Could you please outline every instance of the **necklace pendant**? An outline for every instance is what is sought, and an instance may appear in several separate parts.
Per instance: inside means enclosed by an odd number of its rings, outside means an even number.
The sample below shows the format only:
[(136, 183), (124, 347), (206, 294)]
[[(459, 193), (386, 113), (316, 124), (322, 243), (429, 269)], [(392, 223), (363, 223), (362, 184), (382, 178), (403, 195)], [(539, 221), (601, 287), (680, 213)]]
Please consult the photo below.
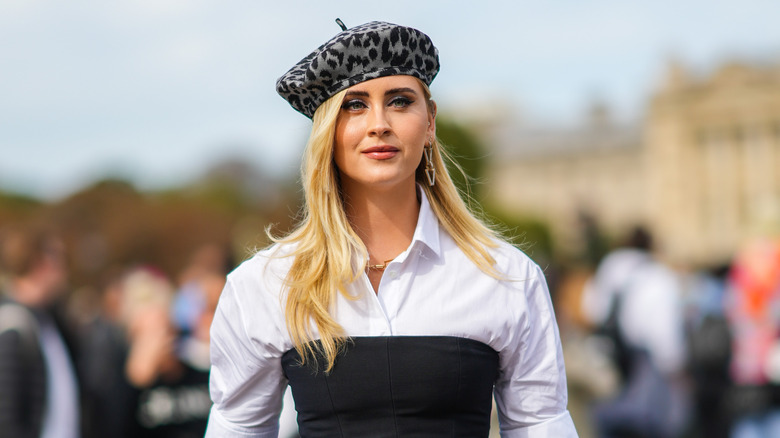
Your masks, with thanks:
[(389, 263), (393, 261), (393, 259), (389, 259), (391, 260), (385, 260), (382, 264), (370, 265), (372, 264), (367, 264), (367, 269), (370, 270), (376, 270), (381, 271), (385, 270)]

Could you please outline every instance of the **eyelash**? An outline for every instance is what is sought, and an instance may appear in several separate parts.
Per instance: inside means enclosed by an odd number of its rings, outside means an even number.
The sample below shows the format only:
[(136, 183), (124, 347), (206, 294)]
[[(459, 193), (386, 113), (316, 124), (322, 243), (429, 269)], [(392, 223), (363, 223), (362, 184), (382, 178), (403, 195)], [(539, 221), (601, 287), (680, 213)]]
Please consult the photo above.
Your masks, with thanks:
[[(405, 108), (411, 105), (415, 101), (405, 96), (396, 96), (390, 101), (388, 105), (397, 108)], [(362, 100), (358, 99), (352, 99), (342, 104), (342, 109), (347, 110), (359, 110), (365, 108), (366, 104)]]
[(401, 108), (403, 108), (407, 107), (413, 103), (413, 100), (410, 99), (404, 96), (397, 96), (390, 101), (390, 105), (394, 106), (395, 107), (399, 107), (399, 106), (395, 104), (401, 103), (402, 104)]
[[(358, 99), (354, 99), (343, 103), (342, 105), (342, 109), (347, 110), (357, 110), (365, 108), (366, 105), (360, 100)], [(360, 105), (360, 107), (355, 107), (355, 105)]]

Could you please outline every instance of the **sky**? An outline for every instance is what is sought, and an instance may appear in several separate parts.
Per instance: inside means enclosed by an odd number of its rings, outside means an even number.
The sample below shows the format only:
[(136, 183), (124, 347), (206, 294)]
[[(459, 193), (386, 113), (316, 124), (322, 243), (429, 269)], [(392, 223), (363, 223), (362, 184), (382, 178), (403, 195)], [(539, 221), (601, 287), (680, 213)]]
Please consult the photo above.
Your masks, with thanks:
[(431, 88), (442, 114), (495, 104), (498, 109), (509, 105), (527, 118), (554, 124), (567, 124), (579, 119), (593, 98), (607, 102), (620, 120), (638, 119), (671, 57), (704, 74), (729, 59), (780, 63), (780, 2), (774, 0), (617, 0), (410, 1), (376, 2), (354, 1), (166, 0), (106, 1), (96, 0), (0, 0), (0, 189), (48, 199), (59, 199), (101, 178), (120, 177), (146, 190), (186, 183), (217, 162), (229, 158), (244, 159), (278, 178), (296, 172), (310, 123), (275, 93), (275, 80), (306, 55), (340, 31), (334, 20), (340, 17), (349, 28), (375, 19), (412, 26), (428, 34), (439, 49), (442, 68)]

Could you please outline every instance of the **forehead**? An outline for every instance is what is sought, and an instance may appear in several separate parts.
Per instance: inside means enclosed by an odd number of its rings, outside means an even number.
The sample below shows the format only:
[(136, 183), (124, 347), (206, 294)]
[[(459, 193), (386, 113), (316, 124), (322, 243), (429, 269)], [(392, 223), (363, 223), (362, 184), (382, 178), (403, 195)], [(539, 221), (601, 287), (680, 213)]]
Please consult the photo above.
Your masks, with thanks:
[(346, 90), (349, 92), (353, 92), (357, 91), (362, 92), (378, 92), (383, 93), (384, 91), (401, 88), (406, 88), (411, 89), (420, 94), (423, 92), (418, 79), (414, 77), (406, 75), (392, 75), (368, 80), (354, 85)]

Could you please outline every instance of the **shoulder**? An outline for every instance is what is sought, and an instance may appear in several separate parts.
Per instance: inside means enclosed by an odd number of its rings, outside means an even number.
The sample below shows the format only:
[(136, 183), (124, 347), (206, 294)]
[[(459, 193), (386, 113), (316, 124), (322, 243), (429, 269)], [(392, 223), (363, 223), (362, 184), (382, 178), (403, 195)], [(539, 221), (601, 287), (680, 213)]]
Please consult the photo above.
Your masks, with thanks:
[[(276, 246), (260, 251), (242, 263), (228, 275), (225, 287), (220, 297), (211, 329), (211, 349), (221, 351), (228, 356), (239, 355), (250, 362), (259, 363), (269, 350), (284, 351), (288, 342), (285, 329), (284, 306), (283, 296), (286, 273), (291, 262), (290, 258), (279, 252), (279, 248)], [(229, 352), (237, 344), (243, 345), (239, 352)], [(212, 365), (216, 356), (212, 352)]]
[(242, 263), (228, 275), (225, 287), (220, 297), (215, 322), (212, 326), (212, 332), (219, 331), (226, 327), (241, 326), (249, 333), (278, 332), (284, 324), (284, 315), (283, 306), (286, 276), (292, 261), (292, 257), (284, 246), (275, 245), (257, 253)]
[(627, 273), (649, 265), (651, 264), (652, 258), (647, 252), (632, 248), (618, 248), (607, 254), (599, 264), (597, 274), (606, 274), (611, 275), (614, 273)]
[(532, 331), (545, 327), (554, 321), (551, 299), (544, 270), (525, 253), (516, 247), (504, 241), (496, 241), (497, 245), (491, 252), (496, 261), (495, 267), (501, 277), (499, 281), (500, 287), (496, 290), (503, 291), (508, 298), (508, 310), (521, 325), (526, 335), (530, 336), (528, 330)]
[(481, 289), (489, 290), (489, 295), (493, 297), (504, 296), (498, 292), (502, 291), (507, 293), (507, 299), (523, 299), (524, 296), (541, 287), (546, 290), (546, 282), (543, 270), (523, 251), (501, 239), (492, 239), (492, 244), (483, 247), (493, 259), (493, 273), (486, 272), (460, 248), (449, 234), (441, 232), (441, 243), (443, 262), (440, 267), (448, 276), (464, 285), (466, 280), (478, 281)]
[(544, 280), (544, 274), (542, 268), (528, 256), (525, 252), (503, 240), (495, 239), (496, 247), (489, 250), (496, 262), (496, 270), (510, 282), (526, 282), (532, 280)]
[(2, 300), (0, 303), (0, 334), (10, 331), (16, 331), (23, 337), (37, 337), (38, 326), (34, 315), (24, 306), (8, 300)]
[(277, 244), (258, 252), (243, 262), (227, 276), (227, 287), (238, 292), (250, 291), (268, 294), (278, 295), (283, 288), (284, 282), (293, 260), (291, 245), (281, 245)]
[[(517, 247), (498, 237), (490, 238), (491, 244), (482, 246), (494, 260), (494, 267), (499, 279), (514, 281), (524, 281), (543, 276), (541, 269), (529, 256)], [(480, 269), (475, 262), (471, 261), (468, 256), (445, 229), (441, 228), (439, 233), (442, 253), (445, 258), (453, 258), (461, 263), (448, 263), (448, 269), (452, 269), (452, 266), (457, 266), (459, 270), (465, 268), (471, 272), (469, 268)]]
[(7, 300), (0, 301), (0, 359), (12, 360), (22, 358), (27, 361), (33, 361), (40, 356), (39, 329), (36, 318), (28, 309), (21, 305)]

